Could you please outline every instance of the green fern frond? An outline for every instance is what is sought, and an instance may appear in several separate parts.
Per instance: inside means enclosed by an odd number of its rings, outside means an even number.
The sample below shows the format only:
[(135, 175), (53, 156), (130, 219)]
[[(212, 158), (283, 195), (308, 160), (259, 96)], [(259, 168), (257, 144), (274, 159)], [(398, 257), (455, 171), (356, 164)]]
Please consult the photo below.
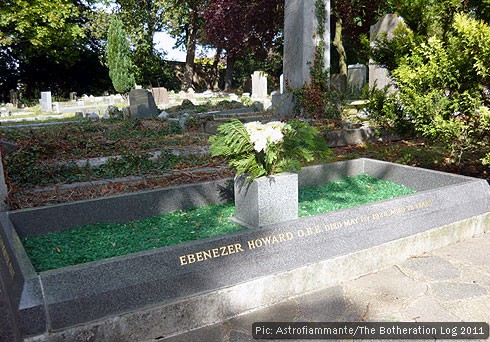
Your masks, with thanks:
[(220, 156), (229, 157), (238, 156), (245, 153), (249, 153), (253, 151), (253, 146), (250, 142), (250, 139), (243, 123), (236, 119), (232, 119), (232, 120), (219, 126), (217, 135), (210, 137), (211, 146), (210, 151), (212, 156)]

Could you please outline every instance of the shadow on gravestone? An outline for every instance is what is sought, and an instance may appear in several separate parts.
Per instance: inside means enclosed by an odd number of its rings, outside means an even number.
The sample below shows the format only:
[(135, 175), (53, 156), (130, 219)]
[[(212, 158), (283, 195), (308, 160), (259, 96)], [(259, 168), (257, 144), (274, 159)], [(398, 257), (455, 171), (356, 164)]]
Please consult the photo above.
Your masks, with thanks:
[(156, 105), (152, 94), (148, 90), (144, 89), (134, 89), (129, 92), (130, 112), (131, 119), (158, 117), (159, 111)]

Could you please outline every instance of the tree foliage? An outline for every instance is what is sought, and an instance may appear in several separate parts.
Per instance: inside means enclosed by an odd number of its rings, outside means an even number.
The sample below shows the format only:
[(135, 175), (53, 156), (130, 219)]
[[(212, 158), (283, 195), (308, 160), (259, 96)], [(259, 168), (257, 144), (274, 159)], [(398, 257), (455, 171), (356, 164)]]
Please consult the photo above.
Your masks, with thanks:
[(232, 68), (237, 59), (243, 56), (247, 53), (263, 49), (267, 49), (272, 46), (280, 31), (283, 25), (283, 16), (284, 0), (238, 0), (234, 1), (220, 0), (211, 0), (203, 14), (205, 25), (206, 37), (209, 42), (215, 46), (225, 49), (227, 54), (227, 86), (231, 87)]
[(136, 83), (150, 86), (156, 83), (165, 82), (168, 75), (167, 65), (163, 62), (164, 54), (156, 52), (154, 38), (156, 32), (160, 31), (164, 28), (165, 20), (165, 0), (112, 0), (110, 1), (117, 15), (124, 24), (124, 28), (130, 39), (132, 52), (131, 57), (134, 67), (134, 72)]
[(115, 17), (111, 21), (108, 33), (108, 37), (106, 54), (107, 62), (109, 69), (109, 75), (112, 81), (115, 90), (119, 93), (127, 93), (134, 87), (135, 81), (132, 71), (131, 53), (129, 43), (124, 30), (122, 21)]
[[(347, 76), (347, 65), (350, 63), (367, 63), (369, 58), (369, 52), (364, 43), (369, 39), (370, 27), (375, 24), (378, 19), (388, 11), (389, 7), (388, 0), (334, 0), (331, 2), (332, 16), (332, 29), (334, 28), (334, 35), (332, 43), (335, 48), (335, 52), (333, 60), (338, 60), (338, 65), (339, 73)], [(337, 68), (335, 64), (334, 69), (335, 71)]]
[[(33, 0), (28, 2), (21, 0), (8, 0), (6, 4), (0, 6), (0, 68), (2, 76), (0, 78), (0, 95), (6, 99), (5, 94), (11, 89), (17, 89), (21, 91), (24, 97), (37, 98), (40, 90), (50, 90), (60, 95), (66, 94), (70, 91), (86, 92), (90, 87), (94, 93), (107, 86), (107, 71), (99, 61), (100, 45), (92, 38), (87, 30), (87, 14), (91, 12), (89, 6), (92, 1), (62, 0)], [(82, 69), (89, 69), (92, 73), (88, 73)]]
[(165, 2), (165, 9), (166, 27), (172, 36), (177, 39), (177, 47), (184, 47), (186, 51), (186, 61), (183, 80), (181, 86), (183, 90), (189, 89), (193, 83), (195, 54), (196, 54), (196, 45), (198, 41), (203, 39), (203, 30), (204, 22), (200, 14), (206, 8), (208, 1), (190, 0), (171, 0)]

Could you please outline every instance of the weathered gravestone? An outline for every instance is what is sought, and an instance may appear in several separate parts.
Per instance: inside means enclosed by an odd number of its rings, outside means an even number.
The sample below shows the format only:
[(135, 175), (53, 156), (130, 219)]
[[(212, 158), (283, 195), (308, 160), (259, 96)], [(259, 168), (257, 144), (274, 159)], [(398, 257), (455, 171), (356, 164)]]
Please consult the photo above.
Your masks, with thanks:
[[(386, 35), (386, 39), (392, 39), (394, 35), (394, 31), (403, 20), (395, 14), (388, 14), (370, 28), (370, 41), (371, 47), (374, 47), (377, 39), (381, 38)], [(369, 66), (369, 88), (375, 87), (379, 89), (382, 89), (388, 85), (392, 84), (390, 79), (388, 69), (377, 66), (371, 58)]]
[(331, 85), (332, 88), (336, 90), (341, 92), (345, 92), (347, 88), (347, 78), (345, 75), (339, 74), (332, 74), (330, 79)]
[(167, 89), (164, 87), (158, 87), (156, 88), (152, 88), (152, 93), (156, 104), (168, 104), (169, 102), (169, 97)]
[(262, 99), (267, 97), (267, 78), (266, 74), (262, 71), (256, 71), (251, 75), (252, 83), (252, 96), (250, 97), (255, 98)]
[(15, 90), (11, 89), (9, 93), (10, 97), (10, 104), (11, 102), (14, 106), (14, 108), (18, 108), (19, 106), (19, 101), (18, 94)]
[(148, 90), (144, 89), (134, 89), (129, 92), (130, 112), (131, 118), (135, 119), (142, 118), (146, 118), (157, 117), (159, 113), (158, 109), (156, 105), (152, 94)]
[(366, 83), (367, 73), (367, 69), (365, 65), (361, 64), (356, 64), (354, 65), (350, 65), (348, 66), (348, 70), (347, 83), (350, 90), (358, 90), (356, 91), (362, 90), (362, 89)]
[(40, 102), (41, 106), (41, 111), (46, 112), (51, 112), (52, 110), (52, 101), (51, 92), (47, 91), (49, 92), (41, 92), (41, 98)]

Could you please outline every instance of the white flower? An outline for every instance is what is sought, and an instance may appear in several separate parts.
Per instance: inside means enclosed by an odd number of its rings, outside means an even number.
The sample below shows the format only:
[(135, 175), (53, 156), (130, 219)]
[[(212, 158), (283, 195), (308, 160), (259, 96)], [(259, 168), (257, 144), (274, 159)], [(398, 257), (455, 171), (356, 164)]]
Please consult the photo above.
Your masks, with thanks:
[(254, 149), (258, 152), (264, 151), (265, 153), (268, 144), (278, 144), (283, 140), (284, 136), (282, 130), (286, 124), (276, 121), (265, 124), (256, 121), (245, 124), (245, 127), (252, 143), (254, 145)]

